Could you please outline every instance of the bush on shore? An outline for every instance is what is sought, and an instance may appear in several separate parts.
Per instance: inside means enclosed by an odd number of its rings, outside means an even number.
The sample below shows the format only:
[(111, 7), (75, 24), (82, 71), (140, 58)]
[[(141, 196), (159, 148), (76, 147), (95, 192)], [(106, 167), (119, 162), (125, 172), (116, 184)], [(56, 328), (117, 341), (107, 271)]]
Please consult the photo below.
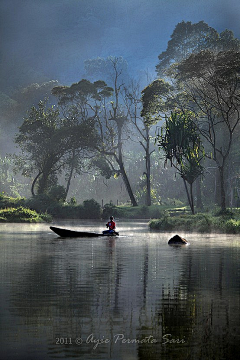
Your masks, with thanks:
[[(34, 221), (35, 216), (29, 215), (32, 213), (27, 211), (29, 210), (39, 214), (39, 221), (46, 218), (48, 222), (48, 218), (49, 219), (53, 217), (57, 218), (86, 219), (92, 218), (95, 219), (100, 219), (102, 215), (102, 210), (100, 205), (94, 199), (86, 200), (82, 204), (78, 205), (73, 201), (70, 202), (70, 204), (54, 200), (47, 195), (39, 195), (28, 199), (20, 198), (13, 198), (0, 194), (0, 209), (4, 210), (0, 216), (2, 221), (6, 221), (7, 216), (10, 222), (13, 217), (16, 222), (19, 214), (19, 221), (26, 221), (27, 218), (30, 221)], [(25, 218), (22, 213), (23, 209), (25, 209)], [(7, 209), (9, 211), (8, 216), (6, 211)], [(15, 209), (13, 214), (13, 211), (8, 209)], [(46, 217), (47, 215), (41, 215), (43, 214), (48, 214), (47, 218)]]
[(21, 206), (22, 207), (14, 208), (13, 207), (2, 209), (0, 211), (0, 222), (28, 222), (32, 223), (43, 222), (49, 222), (53, 219), (47, 214), (39, 214), (35, 211), (33, 210), (27, 209)]
[(78, 205), (74, 203), (63, 203), (51, 200), (47, 195), (42, 195), (26, 200), (26, 206), (31, 209), (35, 210), (39, 212), (46, 212), (55, 218), (70, 219), (87, 219), (91, 218), (96, 219), (100, 219), (102, 214), (101, 206), (94, 199), (86, 200), (81, 204)]
[(227, 214), (219, 215), (203, 213), (199, 213), (195, 215), (186, 215), (170, 216), (167, 212), (160, 218), (151, 220), (149, 223), (150, 228), (165, 231), (170, 231), (177, 230), (197, 232), (220, 232), (236, 234), (240, 233), (240, 220), (238, 217), (238, 213), (232, 214), (233, 215)]
[[(158, 218), (162, 217), (167, 208), (169, 210), (169, 206), (160, 205), (142, 206), (133, 207), (131, 206), (116, 206), (112, 204), (105, 204), (103, 210), (103, 218), (109, 217), (111, 215), (118, 218), (122, 218), (131, 220), (132, 219), (143, 219)], [(184, 206), (181, 211), (185, 212), (185, 210)], [(173, 211), (177, 211), (177, 209), (173, 209)]]
[(175, 207), (170, 208), (166, 205), (138, 206), (139, 207), (125, 206), (115, 206), (112, 204), (106, 204), (103, 209), (98, 202), (93, 199), (84, 201), (83, 204), (77, 204), (74, 200), (69, 203), (58, 202), (46, 195), (37, 196), (29, 199), (19, 198), (10, 198), (0, 193), (0, 222), (35, 222), (50, 221), (54, 218), (71, 219), (107, 219), (111, 215), (119, 219), (125, 219), (129, 220), (138, 219), (154, 219), (149, 222), (149, 228), (164, 231), (181, 230), (199, 232), (222, 232), (236, 234), (240, 234), (240, 210), (236, 209), (233, 211), (228, 210), (224, 212), (208, 213), (199, 213), (192, 216), (186, 207), (179, 208)]

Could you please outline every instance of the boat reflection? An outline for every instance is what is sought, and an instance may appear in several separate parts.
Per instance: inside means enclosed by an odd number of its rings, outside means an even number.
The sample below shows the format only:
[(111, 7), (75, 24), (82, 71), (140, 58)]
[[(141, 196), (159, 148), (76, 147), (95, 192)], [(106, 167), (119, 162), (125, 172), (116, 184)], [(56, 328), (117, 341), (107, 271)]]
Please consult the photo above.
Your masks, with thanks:
[(2, 297), (1, 304), (3, 356), (10, 359), (52, 359), (57, 358), (76, 359), (138, 359), (144, 360), (173, 359), (235, 359), (240, 349), (238, 340), (240, 327), (239, 308), (240, 282), (239, 247), (235, 237), (222, 237), (217, 235), (206, 238), (192, 234), (187, 234), (192, 245), (185, 247), (171, 247), (166, 244), (170, 234), (151, 233), (140, 225), (137, 234), (133, 231), (136, 224), (127, 223), (119, 231), (124, 234), (124, 228), (129, 229), (128, 235), (115, 238), (56, 240), (43, 227), (43, 231), (5, 234), (4, 240), (0, 242), (0, 254), (2, 274)]

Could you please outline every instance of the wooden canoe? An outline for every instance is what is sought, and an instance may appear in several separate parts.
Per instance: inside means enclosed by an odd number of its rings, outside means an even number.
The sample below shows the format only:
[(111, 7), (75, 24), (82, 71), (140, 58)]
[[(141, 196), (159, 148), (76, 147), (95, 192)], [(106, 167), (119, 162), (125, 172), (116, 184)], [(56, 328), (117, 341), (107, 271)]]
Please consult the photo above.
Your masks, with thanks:
[(100, 233), (88, 232), (82, 231), (78, 231), (61, 228), (51, 226), (50, 229), (54, 232), (61, 237), (90, 237), (109, 236), (116, 236), (120, 234), (118, 232), (110, 233), (104, 233), (106, 234)]

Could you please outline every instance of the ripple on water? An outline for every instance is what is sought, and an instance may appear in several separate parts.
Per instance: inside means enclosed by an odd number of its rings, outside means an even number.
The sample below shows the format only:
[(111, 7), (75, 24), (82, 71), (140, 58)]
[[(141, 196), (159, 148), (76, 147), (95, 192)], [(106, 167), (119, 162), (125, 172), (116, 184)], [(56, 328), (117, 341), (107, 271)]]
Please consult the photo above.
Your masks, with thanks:
[[(111, 239), (106, 238), (86, 239), (60, 239), (52, 233), (46, 225), (27, 225), (1, 228), (0, 239), (1, 287), (0, 311), (2, 326), (1, 337), (3, 345), (2, 350), (6, 359), (34, 358), (101, 359), (150, 359), (210, 358), (214, 353), (215, 359), (234, 358), (239, 350), (238, 339), (240, 327), (239, 312), (240, 276), (239, 253), (239, 236), (204, 234), (179, 234), (191, 242), (189, 246), (171, 247), (167, 243), (172, 234), (149, 231), (145, 222), (129, 223), (119, 225), (120, 237)], [(93, 225), (90, 221), (81, 230), (86, 230), (94, 226), (98, 232), (101, 228), (101, 223)], [(81, 224), (70, 223), (72, 227), (81, 228)], [(81, 339), (81, 344), (76, 343), (77, 339)]]

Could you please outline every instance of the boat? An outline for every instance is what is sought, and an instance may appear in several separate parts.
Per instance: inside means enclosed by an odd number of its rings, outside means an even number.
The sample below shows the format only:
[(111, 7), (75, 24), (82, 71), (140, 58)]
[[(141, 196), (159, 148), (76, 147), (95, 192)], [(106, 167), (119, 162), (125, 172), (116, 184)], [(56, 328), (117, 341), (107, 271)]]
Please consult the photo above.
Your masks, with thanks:
[(62, 228), (51, 226), (50, 229), (54, 232), (61, 237), (90, 237), (109, 236), (118, 236), (119, 234), (118, 232), (110, 233), (99, 233), (82, 231), (78, 231)]

